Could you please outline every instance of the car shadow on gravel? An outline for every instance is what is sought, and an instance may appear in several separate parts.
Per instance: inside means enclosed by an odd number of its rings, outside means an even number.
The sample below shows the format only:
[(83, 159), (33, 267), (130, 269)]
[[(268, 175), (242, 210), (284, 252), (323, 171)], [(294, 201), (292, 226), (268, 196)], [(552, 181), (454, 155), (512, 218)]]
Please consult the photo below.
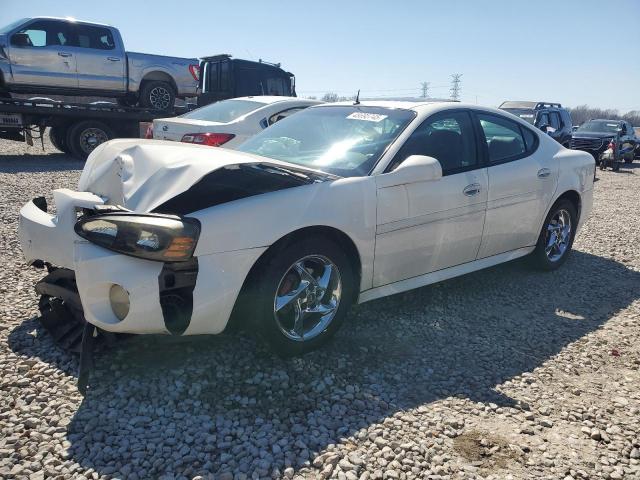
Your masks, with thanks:
[[(300, 467), (334, 443), (357, 443), (358, 434), (397, 413), (417, 408), (453, 396), (527, 409), (526, 399), (505, 397), (496, 387), (506, 381), (530, 372), (571, 344), (596, 329), (640, 296), (633, 286), (640, 284), (640, 274), (613, 260), (575, 251), (562, 269), (549, 273), (531, 271), (521, 260), (420, 289), (357, 306), (331, 345), (303, 357), (285, 360), (275, 357), (250, 338), (238, 334), (183, 339), (168, 337), (135, 337), (96, 354), (96, 367), (90, 381), (90, 389), (68, 427), (69, 455), (76, 462), (101, 474), (133, 478), (155, 478), (163, 474), (190, 477), (198, 474), (242, 471), (268, 477), (276, 466), (281, 473), (286, 466)], [(31, 318), (12, 331), (8, 342), (13, 350), (21, 354), (38, 357), (71, 374), (78, 361), (53, 346)], [(609, 355), (614, 345), (603, 345), (601, 355)]]
[(74, 159), (68, 155), (63, 153), (48, 153), (35, 150), (33, 154), (9, 155), (0, 154), (0, 173), (10, 173), (12, 174), (24, 172), (50, 172), (76, 170), (82, 170), (85, 162)]

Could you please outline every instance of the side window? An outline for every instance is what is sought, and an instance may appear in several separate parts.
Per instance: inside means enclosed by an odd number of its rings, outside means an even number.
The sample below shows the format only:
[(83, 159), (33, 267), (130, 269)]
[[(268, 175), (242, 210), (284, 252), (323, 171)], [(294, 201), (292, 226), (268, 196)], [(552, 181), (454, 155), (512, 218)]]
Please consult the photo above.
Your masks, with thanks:
[(442, 112), (434, 115), (423, 122), (411, 135), (396, 155), (389, 170), (395, 169), (403, 160), (412, 155), (422, 155), (434, 157), (440, 162), (444, 175), (455, 173), (478, 165), (478, 158), (472, 121), (468, 112)]
[(85, 25), (80, 25), (77, 27), (78, 37), (78, 46), (84, 48), (88, 48), (102, 50), (111, 50), (115, 49), (115, 44), (112, 33), (109, 29), (102, 27), (97, 27)]
[(527, 147), (519, 124), (507, 119), (494, 115), (479, 113), (477, 115), (486, 141), (490, 163), (499, 163), (523, 157), (527, 154)]
[(49, 21), (39, 21), (33, 23), (16, 33), (25, 35), (12, 36), (11, 44), (15, 46), (28, 47), (63, 46), (71, 44), (70, 34), (67, 24), (63, 22)]
[(560, 129), (560, 121), (559, 116), (557, 112), (550, 112), (549, 117), (550, 115), (550, 124), (553, 129), (558, 130)]
[(306, 108), (308, 107), (298, 107), (296, 108), (291, 108), (277, 113), (268, 118), (268, 125), (271, 125), (289, 116)]
[(550, 125), (550, 121), (548, 113), (547, 114), (546, 112), (539, 114), (537, 123), (536, 121), (536, 126), (549, 125)]

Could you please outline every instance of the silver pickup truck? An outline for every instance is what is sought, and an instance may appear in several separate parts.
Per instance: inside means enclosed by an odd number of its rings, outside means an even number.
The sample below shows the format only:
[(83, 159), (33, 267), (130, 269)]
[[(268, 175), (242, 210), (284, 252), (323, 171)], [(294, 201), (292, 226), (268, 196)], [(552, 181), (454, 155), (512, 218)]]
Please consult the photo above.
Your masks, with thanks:
[(196, 96), (200, 65), (197, 59), (192, 59), (126, 52), (119, 31), (112, 26), (50, 17), (40, 17), (20, 20), (0, 29), (0, 96), (9, 96), (10, 92), (115, 97), (120, 104), (130, 106), (137, 105), (154, 109), (165, 110), (173, 108), (175, 99)]

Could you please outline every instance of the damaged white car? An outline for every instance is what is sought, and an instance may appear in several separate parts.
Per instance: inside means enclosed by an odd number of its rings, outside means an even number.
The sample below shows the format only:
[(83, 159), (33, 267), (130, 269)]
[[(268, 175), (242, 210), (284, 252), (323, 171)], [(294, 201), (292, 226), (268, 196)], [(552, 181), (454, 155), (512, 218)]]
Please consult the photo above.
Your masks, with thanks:
[(381, 101), (313, 106), (266, 129), (233, 151), (159, 141), (114, 140), (97, 147), (87, 162), (76, 190), (54, 190), (55, 213), (49, 213), (43, 197), (27, 203), (20, 211), (20, 238), (27, 262), (48, 266), (50, 273), (38, 286), (45, 311), (63, 308), (104, 332), (161, 333), (182, 335), (222, 333), (235, 313), (282, 355), (298, 354), (317, 347), (331, 337), (344, 321), (350, 305), (405, 291), (528, 255), (543, 269), (555, 269), (567, 259), (575, 234), (591, 210), (594, 160), (588, 153), (569, 150), (516, 117), (494, 109), (448, 102), (397, 102)]

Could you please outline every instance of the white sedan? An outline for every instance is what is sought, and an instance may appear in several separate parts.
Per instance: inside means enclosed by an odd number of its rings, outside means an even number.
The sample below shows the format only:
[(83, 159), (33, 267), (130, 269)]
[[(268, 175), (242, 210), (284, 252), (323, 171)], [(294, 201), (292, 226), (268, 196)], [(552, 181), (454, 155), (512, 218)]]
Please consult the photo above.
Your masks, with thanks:
[(20, 240), (27, 262), (45, 261), (52, 271), (40, 284), (48, 294), (70, 304), (79, 297), (83, 314), (89, 323), (107, 332), (193, 334), (216, 334), (226, 329), (233, 314), (283, 355), (298, 354), (319, 346), (334, 334), (346, 318), (350, 305), (402, 292), (528, 255), (538, 267), (552, 271), (567, 261), (575, 235), (591, 210), (594, 160), (588, 153), (567, 149), (513, 115), (494, 109), (448, 102), (379, 102), (316, 105), (274, 124), (233, 150), (146, 140), (113, 140), (97, 147), (88, 160), (76, 190), (54, 190), (57, 214), (49, 214), (41, 198), (21, 208)]
[(177, 117), (159, 119), (153, 120), (152, 131), (147, 133), (147, 137), (155, 139), (177, 141), (212, 146), (223, 146), (227, 148), (233, 148), (243, 142), (250, 137), (278, 121), (304, 109), (310, 106), (322, 103), (321, 101), (292, 97), (274, 96), (258, 96), (254, 97), (241, 97), (217, 102), (197, 109)]

